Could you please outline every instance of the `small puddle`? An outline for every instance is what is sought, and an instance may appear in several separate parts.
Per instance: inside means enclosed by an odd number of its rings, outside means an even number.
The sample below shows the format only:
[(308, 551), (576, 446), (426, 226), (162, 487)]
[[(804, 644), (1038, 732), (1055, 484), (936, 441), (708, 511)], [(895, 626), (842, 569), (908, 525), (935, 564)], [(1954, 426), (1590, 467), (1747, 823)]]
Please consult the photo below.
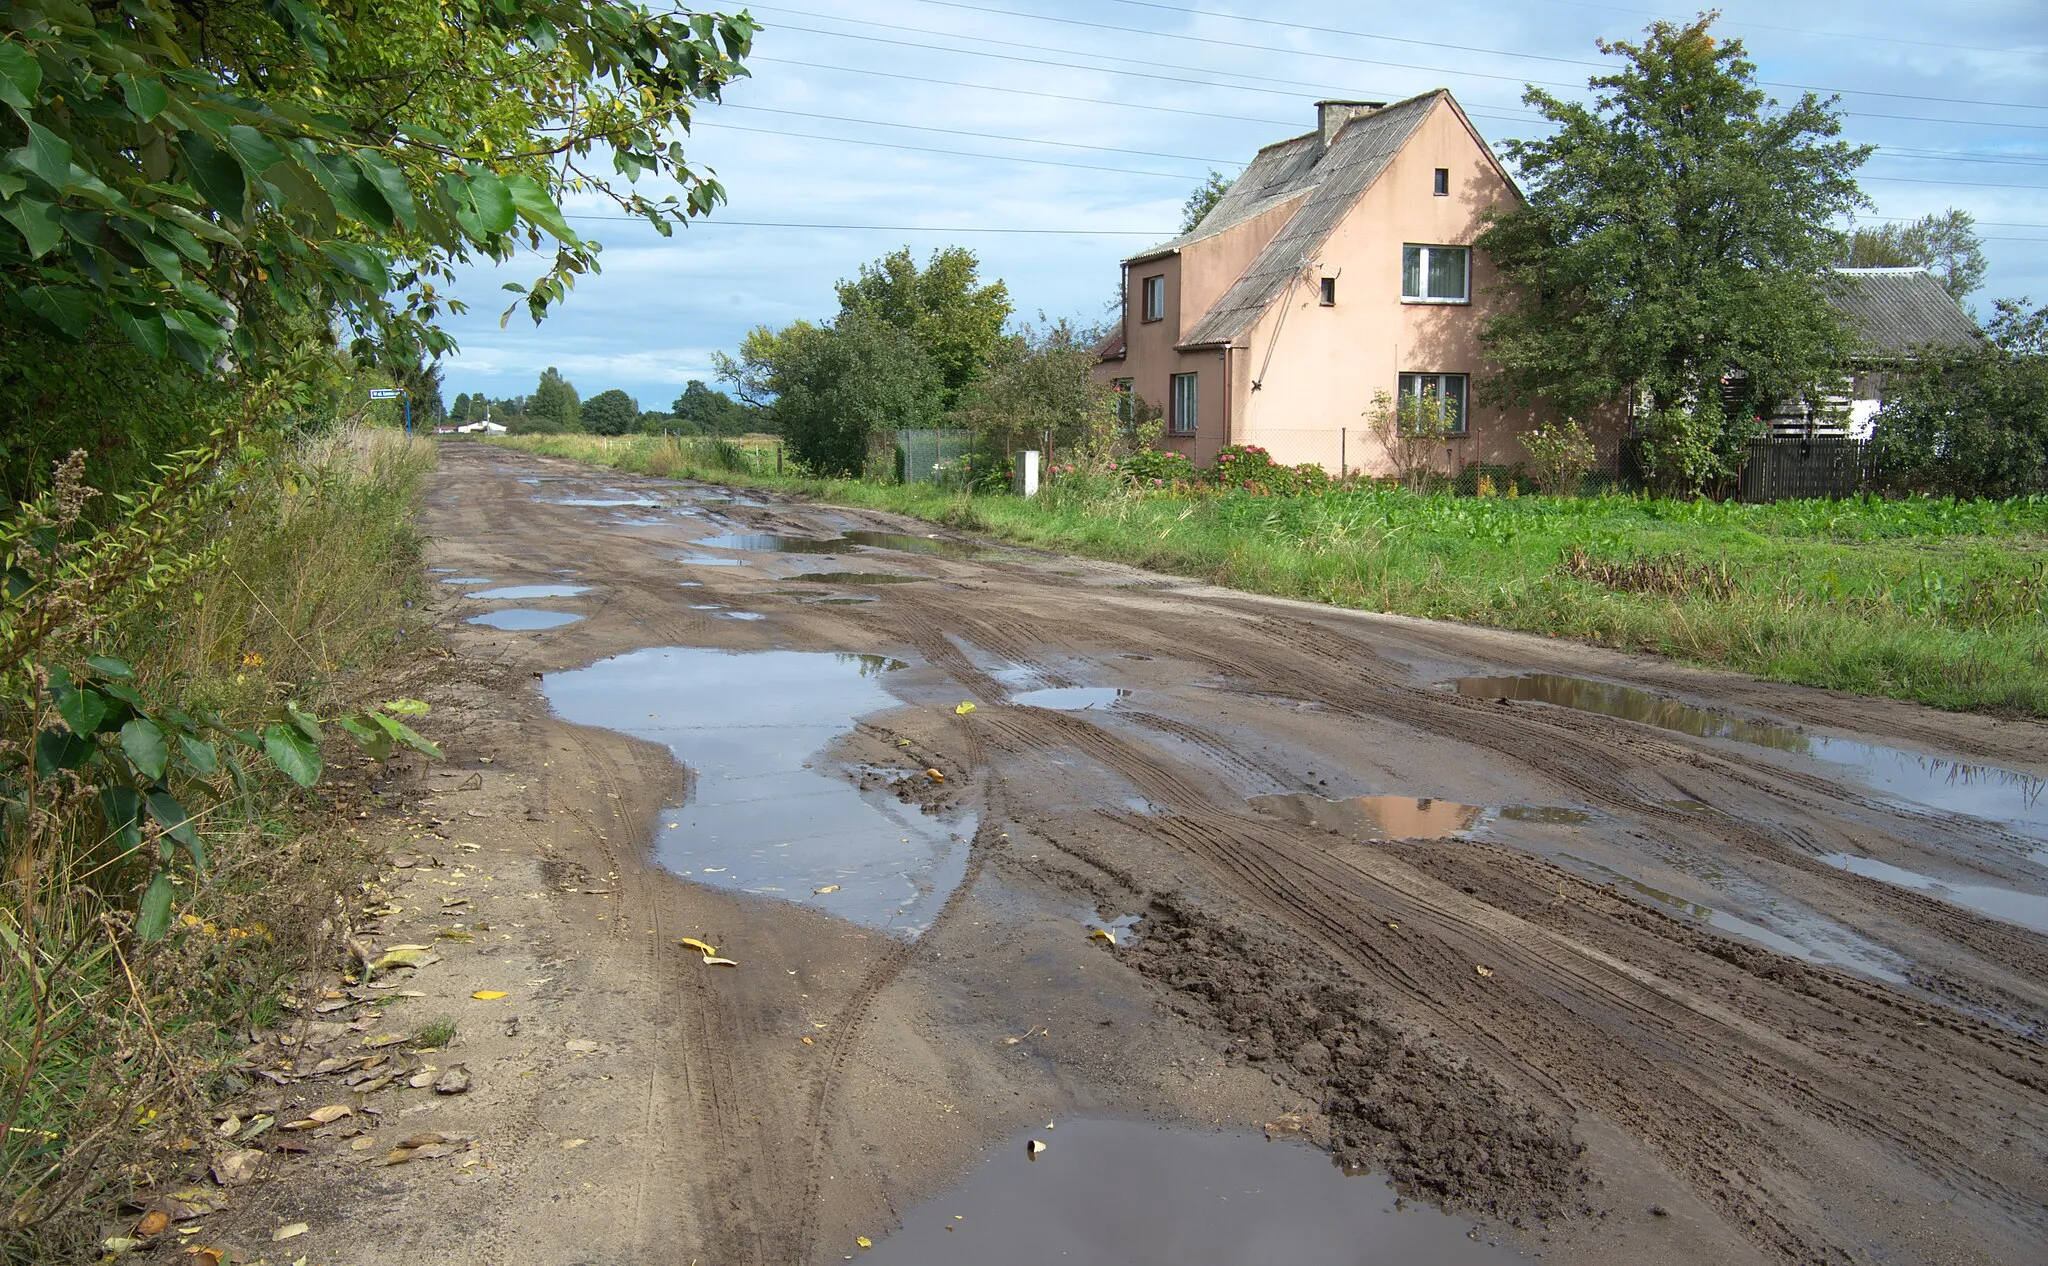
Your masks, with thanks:
[(683, 555), (677, 560), (686, 564), (701, 566), (723, 566), (727, 567), (746, 566), (744, 560), (704, 555)]
[(878, 599), (871, 597), (832, 597), (808, 599), (804, 600), (804, 605), (858, 605), (876, 603)]
[(910, 553), (968, 558), (977, 557), (987, 552), (984, 548), (970, 543), (898, 533), (864, 530), (852, 530), (844, 533), (844, 540), (864, 547)]
[(1607, 715), (1706, 739), (1726, 739), (1813, 758), (1843, 767), (1871, 788), (1921, 807), (1998, 822), (2037, 839), (2048, 840), (2048, 779), (1999, 767), (1949, 760), (1910, 750), (1810, 734), (1790, 726), (1746, 718), (1688, 704), (1633, 687), (1566, 675), (1535, 673), (1518, 676), (1459, 678), (1452, 683), (1461, 695), (1548, 704)]
[(1076, 916), (1092, 937), (1099, 932), (1108, 938), (1112, 944), (1121, 946), (1135, 942), (1141, 934), (1135, 928), (1144, 916), (1140, 914), (1103, 917), (1098, 910), (1084, 907), (1076, 911)]
[[(1400, 1263), (1404, 1266), (1499, 1266), (1525, 1259), (1469, 1236), (1471, 1221), (1426, 1208), (1395, 1209), (1395, 1192), (1377, 1176), (1348, 1176), (1320, 1152), (1298, 1141), (1113, 1120), (1067, 1120), (1020, 1135), (990, 1155), (957, 1189), (905, 1212), (901, 1227), (859, 1257), (874, 1266), (1038, 1266), (1058, 1262), (1144, 1266), (1234, 1266), (1270, 1262), (1298, 1266), (1360, 1266), (1364, 1263)], [(1047, 1144), (1035, 1157), (1026, 1150), (1031, 1138)]]
[(794, 581), (827, 584), (879, 585), (924, 581), (929, 578), (920, 576), (888, 573), (848, 572), (820, 572), (800, 574), (789, 578)]
[(468, 623), (508, 631), (530, 631), (556, 628), (582, 620), (583, 616), (570, 613), (532, 609), (512, 609), (486, 613), (468, 618)]
[(519, 600), (573, 597), (588, 591), (589, 587), (580, 585), (535, 585), (509, 586), (476, 592), (466, 596), (474, 599), (495, 600)]
[(721, 618), (745, 621), (760, 621), (766, 618), (764, 614), (755, 612), (733, 611), (727, 611), (720, 614), (717, 618)]
[(1559, 807), (1514, 805), (1501, 808), (1498, 812), (1498, 817), (1505, 820), (1542, 825), (1575, 825), (1589, 822), (1592, 815), (1585, 811)]
[(1025, 691), (1011, 695), (1009, 702), (1016, 705), (1064, 711), (1109, 709), (1129, 694), (1127, 690), (1109, 687), (1052, 687)]
[(1254, 808), (1299, 825), (1320, 828), (1356, 841), (1416, 839), (1434, 839), (1466, 833), (1478, 825), (1485, 814), (1485, 808), (1440, 799), (1382, 795), (1330, 800), (1308, 793), (1257, 796), (1248, 801)]
[(1695, 902), (1600, 863), (1566, 853), (1559, 857), (1574, 869), (1593, 872), (1593, 878), (1655, 905), (1660, 905), (1722, 933), (1748, 941), (1785, 956), (1812, 963), (1854, 971), (1893, 984), (1907, 984), (1904, 961), (1891, 952), (1824, 917), (1774, 902), (1768, 915), (1791, 929), (1788, 934), (1719, 908)]
[(739, 533), (719, 535), (700, 539), (693, 543), (699, 547), (739, 551), (814, 554), (833, 554), (841, 552), (839, 541), (768, 534)]
[(493, 583), (493, 578), (477, 577), (455, 577), (451, 576), (439, 578), (439, 583), (464, 586), (484, 584), (485, 585)]
[(1950, 882), (1869, 858), (1845, 853), (1822, 854), (1820, 859), (1833, 867), (1900, 887), (1923, 892), (1950, 903), (1970, 909), (1991, 918), (2048, 934), (2048, 897), (1994, 886)]
[(654, 509), (663, 507), (661, 502), (637, 498), (537, 498), (546, 503), (568, 506), (608, 508), (630, 507)]
[(964, 874), (973, 817), (933, 818), (881, 791), (867, 796), (818, 755), (865, 716), (901, 705), (882, 685), (885, 674), (904, 665), (880, 656), (786, 651), (731, 652), (699, 648), (657, 648), (638, 651), (544, 678), (544, 690), (556, 714), (573, 723), (607, 728), (666, 745), (687, 771), (685, 801), (662, 811), (656, 823), (655, 857), (671, 871), (706, 885), (806, 904), (854, 922), (907, 935), (922, 933)]

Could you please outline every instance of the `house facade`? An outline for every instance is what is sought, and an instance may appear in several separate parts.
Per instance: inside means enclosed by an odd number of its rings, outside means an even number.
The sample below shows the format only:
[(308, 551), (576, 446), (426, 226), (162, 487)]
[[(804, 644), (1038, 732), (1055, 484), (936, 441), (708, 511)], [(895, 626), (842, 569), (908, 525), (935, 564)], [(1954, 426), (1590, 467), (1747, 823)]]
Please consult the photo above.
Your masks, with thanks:
[[(1504, 294), (1487, 255), (1471, 247), (1488, 209), (1521, 197), (1509, 176), (1448, 91), (1438, 90), (1397, 103), (1319, 102), (1316, 131), (1265, 147), (1195, 230), (1125, 261), (1122, 322), (1101, 347), (1096, 374), (1163, 414), (1166, 445), (1207, 466), (1226, 444), (1260, 444), (1282, 463), (1314, 462), (1333, 472), (1386, 473), (1392, 465), (1371, 420), (1376, 395), (1408, 396), (1451, 428), (1432, 464), (1449, 473), (1475, 462), (1512, 465), (1527, 458), (1518, 436), (1543, 419), (1533, 411), (1478, 404), (1474, 387), (1488, 372), (1478, 335)], [(1599, 435), (1603, 455), (1612, 453), (1619, 437), (1610, 419)]]

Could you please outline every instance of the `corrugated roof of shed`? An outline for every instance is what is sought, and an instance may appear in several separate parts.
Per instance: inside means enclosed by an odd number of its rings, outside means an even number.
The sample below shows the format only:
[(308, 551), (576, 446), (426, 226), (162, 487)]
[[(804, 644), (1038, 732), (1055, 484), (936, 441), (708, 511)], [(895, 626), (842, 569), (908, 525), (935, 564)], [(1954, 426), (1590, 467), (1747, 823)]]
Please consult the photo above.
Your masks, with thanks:
[(1850, 322), (1858, 334), (1860, 355), (1872, 358), (1898, 358), (1928, 346), (1946, 347), (1965, 346), (1982, 340), (1981, 330), (1933, 276), (1923, 267), (1843, 268), (1834, 271), (1845, 284), (1830, 287), (1830, 301)]
[[(1399, 102), (1349, 122), (1308, 171), (1292, 176), (1283, 193), (1248, 193), (1246, 217), (1272, 202), (1310, 188), (1306, 201), (1230, 289), (1184, 336), (1181, 346), (1207, 346), (1230, 342), (1247, 331), (1310, 261), (1362, 193), (1372, 185), (1447, 90), (1439, 89)], [(1227, 195), (1194, 234), (1200, 237), (1228, 200)], [(1283, 144), (1297, 145), (1317, 139), (1312, 135)], [(1245, 176), (1260, 170), (1256, 160)], [(1260, 153), (1264, 159), (1277, 146)]]

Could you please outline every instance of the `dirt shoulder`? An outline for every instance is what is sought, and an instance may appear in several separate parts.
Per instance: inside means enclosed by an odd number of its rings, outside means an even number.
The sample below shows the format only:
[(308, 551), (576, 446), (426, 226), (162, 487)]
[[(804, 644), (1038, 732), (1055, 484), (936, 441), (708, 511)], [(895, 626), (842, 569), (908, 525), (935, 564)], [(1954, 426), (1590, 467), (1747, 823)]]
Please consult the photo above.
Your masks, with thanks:
[[(2033, 775), (2048, 773), (2042, 728), (1758, 683), (1527, 637), (1259, 599), (1104, 564), (1007, 549), (971, 556), (847, 546), (830, 558), (705, 539), (930, 530), (904, 521), (606, 473), (501, 450), (449, 445), (426, 508), (438, 575), (584, 589), (515, 605), (583, 617), (547, 631), (503, 632), (464, 621), (509, 606), (453, 584), (436, 615), (456, 654), (418, 687), (448, 761), (427, 771), (357, 934), (374, 956), (412, 945), (436, 959), (309, 1003), (301, 1046), (270, 1045), (246, 1102), (304, 1150), (263, 1153), (228, 1232), (244, 1258), (320, 1262), (837, 1262), (964, 1171), (1017, 1128), (1065, 1115), (1120, 1116), (1298, 1132), (1521, 1250), (1585, 1261), (2027, 1260), (2048, 1242), (2038, 1183), (2048, 1129), (2048, 937), (1943, 897), (1839, 870), (1837, 852), (2040, 898), (2048, 885), (2023, 833), (1915, 810), (1802, 755), (1441, 689), (1455, 675), (1543, 671), (1593, 674), (1834, 734), (1851, 731)], [(831, 733), (814, 760), (875, 800), (960, 832), (957, 868), (920, 891), (929, 928), (914, 938), (832, 916), (827, 897), (777, 899), (657, 864), (710, 786), (658, 744), (558, 720), (543, 692), (556, 675), (653, 647), (719, 648), (744, 676), (758, 651), (886, 656), (888, 704)], [(1392, 794), (1475, 806), (1477, 826), (1398, 840), (1344, 834), (1265, 798)], [(1023, 690), (1110, 691), (1102, 708), (1026, 705)], [(1142, 915), (1123, 944), (1089, 937), (1087, 918)], [(915, 578), (883, 585), (804, 578), (851, 570)], [(286, 1133), (287, 1117), (325, 1105), (349, 1114)], [(445, 1016), (456, 1034), (439, 1050), (410, 1039)], [(738, 965), (707, 965), (685, 936)]]

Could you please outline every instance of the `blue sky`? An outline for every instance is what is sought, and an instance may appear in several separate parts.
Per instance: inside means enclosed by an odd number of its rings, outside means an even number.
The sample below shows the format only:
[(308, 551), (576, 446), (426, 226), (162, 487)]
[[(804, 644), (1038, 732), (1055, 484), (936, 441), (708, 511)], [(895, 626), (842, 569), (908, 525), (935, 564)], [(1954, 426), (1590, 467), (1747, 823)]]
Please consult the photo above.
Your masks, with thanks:
[[(1577, 97), (1602, 60), (1595, 39), (1633, 39), (1654, 18), (1689, 19), (1697, 9), (1574, 0), (1441, 0), (1431, 5), (1254, 0), (795, 0), (750, 6), (763, 31), (747, 79), (700, 113), (685, 146), (694, 164), (714, 170), (731, 197), (710, 220), (665, 240), (593, 199), (568, 199), (579, 229), (604, 243), (602, 274), (582, 279), (567, 303), (538, 328), (521, 311), (501, 330), (502, 282), (530, 280), (536, 260), (465, 272), (455, 290), (474, 310), (450, 324), (462, 347), (446, 364), (447, 395), (480, 390), (497, 397), (530, 391), (543, 366), (559, 366), (585, 397), (616, 386), (661, 409), (752, 326), (831, 316), (834, 281), (893, 249), (965, 244), (980, 254), (984, 276), (1006, 280), (1019, 315), (1101, 319), (1117, 282), (1117, 260), (1177, 231), (1181, 203), (1212, 166), (1232, 174), (1261, 145), (1309, 130), (1318, 98), (1390, 100), (1448, 86), (1490, 142), (1538, 134), (1539, 122), (1519, 104), (1526, 81)], [(1974, 304), (2017, 295), (2048, 304), (2048, 5), (2039, 0), (1863, 1), (1725, 0), (1719, 33), (1742, 39), (1769, 91), (1786, 101), (1806, 87), (1841, 91), (1848, 138), (1881, 147), (1860, 175), (1875, 217), (1910, 218), (1956, 206), (1977, 216), (1991, 271)]]

